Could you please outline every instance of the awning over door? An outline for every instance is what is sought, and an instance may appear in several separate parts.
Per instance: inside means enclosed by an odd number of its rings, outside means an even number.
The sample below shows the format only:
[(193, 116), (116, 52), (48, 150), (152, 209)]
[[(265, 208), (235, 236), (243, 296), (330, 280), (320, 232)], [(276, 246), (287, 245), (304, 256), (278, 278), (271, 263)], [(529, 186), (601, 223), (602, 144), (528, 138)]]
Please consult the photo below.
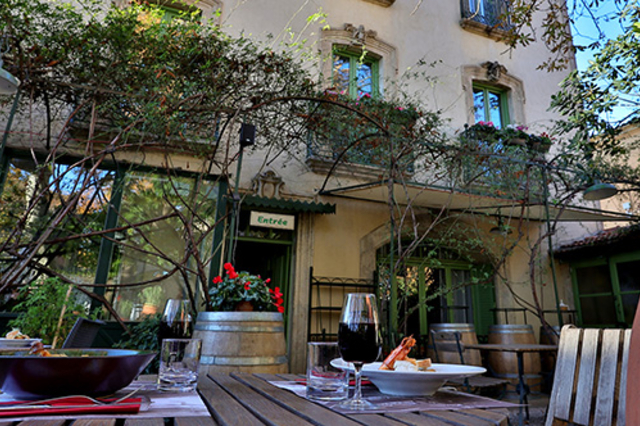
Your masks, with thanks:
[(334, 204), (297, 200), (277, 198), (269, 198), (250, 195), (242, 197), (242, 205), (247, 207), (262, 208), (294, 213), (306, 213), (333, 214), (336, 210)]
[[(546, 209), (543, 202), (538, 202), (525, 204), (522, 200), (514, 200), (447, 189), (447, 188), (410, 183), (406, 184), (393, 183), (393, 196), (397, 204), (436, 209), (441, 209), (444, 205), (448, 211), (457, 211), (463, 213), (471, 213), (508, 217), (523, 217), (533, 220), (543, 221), (547, 219)], [(603, 210), (581, 206), (558, 206), (549, 204), (549, 219), (567, 222), (621, 221), (640, 221), (640, 217), (623, 213)], [(387, 182), (379, 181), (360, 185), (325, 190), (321, 194), (383, 203), (387, 203), (389, 198)]]

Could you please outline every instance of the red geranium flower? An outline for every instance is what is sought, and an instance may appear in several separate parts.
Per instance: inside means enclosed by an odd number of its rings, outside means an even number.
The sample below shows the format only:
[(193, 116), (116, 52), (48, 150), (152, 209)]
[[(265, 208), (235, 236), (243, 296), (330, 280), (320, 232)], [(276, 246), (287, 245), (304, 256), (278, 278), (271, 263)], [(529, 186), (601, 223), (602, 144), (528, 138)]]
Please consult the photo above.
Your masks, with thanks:
[(283, 301), (283, 295), (279, 287), (272, 289), (266, 284), (272, 280), (264, 280), (258, 275), (254, 275), (244, 271), (237, 271), (231, 263), (228, 262), (223, 264), (225, 273), (212, 279), (214, 285), (210, 286), (208, 290), (209, 294), (208, 309), (212, 311), (234, 311), (241, 302), (249, 302), (253, 305), (253, 309), (257, 311), (273, 311), (284, 312)]

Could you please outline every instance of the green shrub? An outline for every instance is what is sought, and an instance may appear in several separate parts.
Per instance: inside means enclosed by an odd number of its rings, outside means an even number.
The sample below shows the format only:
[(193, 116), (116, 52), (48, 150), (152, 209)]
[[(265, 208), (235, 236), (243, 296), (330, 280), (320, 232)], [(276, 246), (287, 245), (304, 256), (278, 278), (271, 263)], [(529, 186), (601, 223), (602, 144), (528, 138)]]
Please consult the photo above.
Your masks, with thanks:
[[(142, 321), (131, 327), (131, 335), (124, 339), (114, 345), (115, 348), (119, 348), (139, 350), (152, 351), (159, 353), (160, 350), (158, 340), (159, 327), (161, 315), (157, 314), (154, 315), (146, 315)], [(156, 356), (142, 374), (157, 374), (159, 366), (159, 356)]]
[(44, 344), (52, 344), (58, 325), (63, 307), (66, 307), (58, 335), (57, 347), (62, 343), (70, 331), (79, 315), (86, 316), (86, 308), (77, 301), (76, 294), (72, 291), (68, 298), (69, 285), (63, 283), (57, 278), (47, 278), (40, 282), (35, 282), (20, 289), (18, 298), (19, 302), (12, 310), (19, 314), (17, 318), (9, 322), (9, 326), (13, 328), (19, 328), (23, 334), (26, 334), (32, 338), (41, 338)]

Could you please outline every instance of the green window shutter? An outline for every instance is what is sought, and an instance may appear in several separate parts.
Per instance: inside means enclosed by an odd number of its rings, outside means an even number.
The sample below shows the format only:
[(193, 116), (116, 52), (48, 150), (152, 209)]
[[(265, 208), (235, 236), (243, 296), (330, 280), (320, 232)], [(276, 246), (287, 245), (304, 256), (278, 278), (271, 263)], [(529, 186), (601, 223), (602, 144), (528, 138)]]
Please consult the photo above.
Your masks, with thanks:
[[(474, 319), (475, 330), (478, 336), (485, 336), (489, 334), (489, 327), (495, 323), (495, 317), (492, 310), (495, 306), (496, 301), (495, 296), (495, 284), (492, 282), (490, 283), (474, 285), (471, 287), (472, 291)], [(491, 273), (492, 269), (491, 265), (477, 265), (472, 270), (472, 277), (481, 279)]]

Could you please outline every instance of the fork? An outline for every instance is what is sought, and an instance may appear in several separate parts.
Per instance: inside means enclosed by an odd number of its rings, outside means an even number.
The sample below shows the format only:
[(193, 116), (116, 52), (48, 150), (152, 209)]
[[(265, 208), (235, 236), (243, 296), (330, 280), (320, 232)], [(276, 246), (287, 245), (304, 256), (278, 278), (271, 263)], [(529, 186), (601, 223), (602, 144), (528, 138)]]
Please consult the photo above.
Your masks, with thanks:
[[(25, 409), (38, 408), (51, 408), (53, 403), (73, 398), (80, 399), (90, 402), (98, 406), (103, 406), (116, 405), (121, 402), (126, 400), (143, 388), (139, 387), (134, 389), (125, 395), (112, 401), (106, 401), (98, 399), (85, 395), (71, 395), (41, 400), (26, 402), (15, 404), (9, 404), (0, 406), (0, 410), (11, 410), (24, 407)], [(89, 405), (83, 404), (76, 407), (85, 407)], [(77, 406), (66, 406), (63, 408), (72, 408)]]

